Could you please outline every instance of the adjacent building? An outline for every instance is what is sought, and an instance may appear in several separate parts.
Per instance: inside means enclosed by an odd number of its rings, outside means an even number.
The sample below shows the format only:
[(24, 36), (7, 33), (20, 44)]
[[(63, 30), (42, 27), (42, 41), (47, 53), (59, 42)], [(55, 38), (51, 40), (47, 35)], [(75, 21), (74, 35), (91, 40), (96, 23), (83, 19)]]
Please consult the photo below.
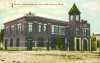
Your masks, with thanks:
[(10, 48), (13, 47), (49, 47), (51, 49), (55, 48), (55, 39), (57, 34), (59, 34), (61, 39), (62, 39), (63, 47), (66, 50), (73, 50), (77, 51), (86, 50), (90, 50), (90, 24), (85, 20), (81, 20), (81, 16), (80, 18), (81, 13), (75, 4), (74, 4), (68, 13), (69, 15), (69, 21), (64, 21), (53, 19), (48, 18), (44, 17), (38, 16), (35, 15), (30, 12), (24, 16), (20, 17), (16, 19), (5, 23), (4, 26), (5, 33), (4, 38), (5, 43), (4, 43), (6, 50), (9, 46)]
[(94, 42), (96, 43), (92, 45), (96, 46), (95, 47), (95, 51), (96, 50), (100, 51), (100, 34), (93, 34), (92, 39), (94, 36), (95, 40), (96, 41), (91, 41), (91, 43)]

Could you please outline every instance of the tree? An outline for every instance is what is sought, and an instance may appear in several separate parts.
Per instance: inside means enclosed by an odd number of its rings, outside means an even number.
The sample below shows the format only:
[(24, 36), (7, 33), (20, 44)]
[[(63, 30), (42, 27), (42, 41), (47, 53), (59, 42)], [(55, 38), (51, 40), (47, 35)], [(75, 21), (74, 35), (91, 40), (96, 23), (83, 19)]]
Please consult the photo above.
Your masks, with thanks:
[(96, 50), (97, 46), (96, 42), (97, 44), (96, 37), (94, 36), (92, 37), (91, 38), (91, 49), (92, 51)]
[(56, 49), (61, 50), (63, 49), (63, 42), (60, 35), (58, 34), (57, 34), (55, 39), (55, 43)]
[[(3, 43), (4, 39), (4, 29), (1, 29), (0, 36), (0, 45)], [(1, 45), (0, 48), (2, 48)]]

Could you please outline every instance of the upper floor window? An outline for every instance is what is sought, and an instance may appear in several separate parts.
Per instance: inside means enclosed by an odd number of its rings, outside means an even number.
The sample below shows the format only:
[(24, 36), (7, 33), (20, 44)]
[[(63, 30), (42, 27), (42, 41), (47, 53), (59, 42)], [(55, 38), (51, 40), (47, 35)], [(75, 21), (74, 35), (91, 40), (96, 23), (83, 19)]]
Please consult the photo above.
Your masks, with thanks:
[(59, 32), (59, 28), (58, 25), (52, 25), (51, 27), (52, 33), (58, 33)]
[(28, 24), (28, 31), (31, 32), (32, 32), (32, 24), (34, 23), (30, 22)]
[(79, 28), (76, 28), (76, 35), (79, 35), (80, 31), (79, 33)]
[(52, 33), (55, 33), (64, 34), (64, 27), (63, 26), (53, 25), (52, 26)]
[(71, 15), (71, 20), (73, 20), (73, 15)]
[(11, 26), (11, 31), (14, 32), (14, 25)]
[(85, 27), (83, 30), (83, 35), (86, 36), (87, 34), (87, 29)]
[(55, 25), (54, 28), (54, 33), (59, 33), (59, 26)]
[(42, 24), (40, 22), (39, 24), (39, 32), (41, 32), (41, 30), (42, 26), (41, 28)]
[(5, 32), (9, 32), (9, 27), (6, 27), (5, 30)]
[(54, 33), (54, 25), (52, 25), (51, 28), (51, 32)]
[(18, 31), (22, 32), (21, 31), (21, 23), (19, 23), (18, 25), (17, 23)]
[(10, 47), (13, 47), (13, 39), (11, 37), (10, 42)]
[(24, 26), (24, 22), (21, 26), (21, 30), (24, 31), (25, 27)]
[(65, 31), (64, 26), (59, 26), (59, 32), (60, 34), (64, 34)]
[(90, 34), (90, 32), (89, 28), (87, 28), (86, 33), (87, 36), (91, 35)]
[(79, 15), (76, 15), (76, 20), (79, 21)]
[(43, 29), (45, 33), (46, 29), (47, 24), (44, 24)]

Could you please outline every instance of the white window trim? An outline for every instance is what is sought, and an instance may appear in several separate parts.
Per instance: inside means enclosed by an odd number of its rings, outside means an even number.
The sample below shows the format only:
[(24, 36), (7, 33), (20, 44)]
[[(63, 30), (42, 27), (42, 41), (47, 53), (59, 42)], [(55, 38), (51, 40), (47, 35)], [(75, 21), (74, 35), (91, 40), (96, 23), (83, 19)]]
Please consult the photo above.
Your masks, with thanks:
[(48, 24), (44, 24), (43, 29), (44, 33), (46, 31), (47, 25)]
[(32, 30), (33, 26), (33, 24), (34, 23), (30, 22), (28, 24), (28, 32), (32, 32), (33, 28)]
[(18, 22), (17, 27), (19, 32), (23, 31), (22, 30), (22, 26), (21, 25), (23, 24), (19, 23)]
[(79, 21), (79, 15), (76, 15), (76, 21)]
[(71, 15), (71, 19), (72, 21), (74, 17), (72, 16), (74, 15)]
[(37, 23), (39, 24), (39, 28), (38, 31), (41, 32), (41, 31), (42, 25), (41, 27), (42, 23)]

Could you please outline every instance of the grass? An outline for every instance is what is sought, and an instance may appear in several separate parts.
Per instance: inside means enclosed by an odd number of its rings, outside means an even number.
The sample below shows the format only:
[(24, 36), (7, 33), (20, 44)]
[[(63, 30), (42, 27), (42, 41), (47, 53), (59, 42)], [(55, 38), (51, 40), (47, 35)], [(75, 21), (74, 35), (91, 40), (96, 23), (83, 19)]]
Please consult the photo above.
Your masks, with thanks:
[[(19, 47), (21, 48), (16, 47), (12, 48), (14, 47), (10, 48), (7, 48), (7, 50), (3, 49), (0, 50), (3, 51), (27, 51), (27, 48), (25, 48), (21, 47), (23, 48)], [(32, 51), (36, 51), (47, 50), (46, 47), (32, 47)]]

